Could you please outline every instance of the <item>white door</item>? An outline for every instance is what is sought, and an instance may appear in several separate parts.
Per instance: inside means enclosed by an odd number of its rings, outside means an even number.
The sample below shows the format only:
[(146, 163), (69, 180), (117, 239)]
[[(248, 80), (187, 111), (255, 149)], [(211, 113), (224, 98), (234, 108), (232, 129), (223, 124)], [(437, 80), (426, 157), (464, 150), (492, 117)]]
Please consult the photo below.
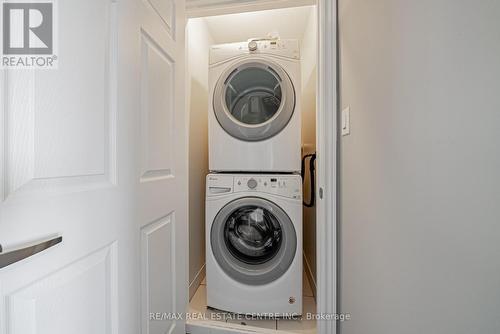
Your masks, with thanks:
[[(57, 0), (58, 70), (0, 70), (0, 243), (3, 247), (0, 256), (0, 264), (24, 258), (0, 269), (0, 334), (107, 333), (134, 334), (141, 333), (184, 333), (183, 321), (150, 320), (149, 312), (162, 312), (165, 320), (169, 311), (183, 312), (187, 301), (186, 209), (184, 99), (183, 83), (184, 1), (134, 0)], [(42, 249), (44, 245), (52, 246), (32, 256), (26, 256)]]
[(185, 32), (184, 1), (176, 0), (144, 0), (137, 11), (140, 16), (140, 25), (136, 29), (141, 32), (137, 40), (131, 41), (132, 59), (140, 59), (136, 71), (137, 75), (135, 83), (141, 94), (137, 123), (141, 126), (138, 142), (140, 155), (139, 184), (139, 225), (141, 237), (141, 299), (142, 333), (185, 333), (184, 321), (169, 321), (169, 315), (186, 312), (188, 297), (188, 237), (187, 210), (188, 206), (187, 141), (187, 130), (185, 106), (185, 51), (184, 38)]

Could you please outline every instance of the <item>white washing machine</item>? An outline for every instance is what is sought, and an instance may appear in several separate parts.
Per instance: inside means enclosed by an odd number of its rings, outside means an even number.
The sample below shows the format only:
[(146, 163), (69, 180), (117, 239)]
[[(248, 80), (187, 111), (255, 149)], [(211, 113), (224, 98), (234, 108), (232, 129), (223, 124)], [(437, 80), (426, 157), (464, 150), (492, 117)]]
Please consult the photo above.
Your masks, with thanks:
[(302, 184), (300, 175), (209, 174), (207, 178), (206, 201), (206, 252), (207, 306), (221, 310), (243, 314), (285, 316), (302, 314)]
[(300, 172), (301, 162), (300, 61), (298, 40), (264, 40), (217, 45), (210, 47), (209, 84), (209, 170), (214, 171), (239, 172)]

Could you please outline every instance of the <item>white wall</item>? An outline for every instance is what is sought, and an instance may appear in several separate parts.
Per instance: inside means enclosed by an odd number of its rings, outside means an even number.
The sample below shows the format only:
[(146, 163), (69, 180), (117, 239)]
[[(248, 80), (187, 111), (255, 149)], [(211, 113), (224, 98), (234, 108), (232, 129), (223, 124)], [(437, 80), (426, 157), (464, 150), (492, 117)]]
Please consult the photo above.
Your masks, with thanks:
[(189, 117), (189, 233), (190, 237), (189, 256), (189, 269), (190, 297), (192, 297), (205, 275), (204, 265), (205, 261), (205, 178), (208, 173), (208, 130), (207, 126), (208, 108), (208, 54), (209, 46), (214, 42), (208, 31), (204, 19), (190, 19), (187, 26), (187, 43), (189, 87), (188, 91), (190, 112)]
[(341, 333), (406, 334), (419, 333), (500, 333), (500, 183), (500, 1), (492, 0), (340, 0), (341, 72), (341, 107), (351, 106), (351, 135), (341, 138), (340, 269), (340, 309), (352, 313), (352, 319), (341, 324)]
[(312, 6), (304, 6), (302, 7), (295, 7), (233, 14), (214, 16), (205, 18), (207, 24), (216, 44), (239, 42), (246, 41), (250, 38), (265, 37), (272, 32), (278, 32), (281, 39), (301, 39), (308, 23)]
[[(302, 142), (304, 149), (304, 154), (311, 153), (316, 150), (316, 74), (317, 52), (317, 33), (316, 6), (308, 7), (308, 16), (307, 20), (301, 41), (301, 65), (302, 109)], [(305, 262), (305, 269), (312, 286), (315, 294), (316, 260), (316, 222), (315, 207), (310, 208), (304, 207), (303, 224), (304, 239), (303, 239)], [(310, 199), (309, 182), (309, 167), (306, 171), (304, 186), (306, 186), (304, 197)]]

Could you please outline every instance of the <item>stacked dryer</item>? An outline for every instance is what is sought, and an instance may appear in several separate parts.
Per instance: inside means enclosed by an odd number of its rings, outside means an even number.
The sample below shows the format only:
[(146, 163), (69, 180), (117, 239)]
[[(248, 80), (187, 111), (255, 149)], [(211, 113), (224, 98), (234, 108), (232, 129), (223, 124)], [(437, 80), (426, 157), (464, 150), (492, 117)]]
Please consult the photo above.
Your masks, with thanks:
[(301, 160), (300, 65), (299, 46), (297, 40), (253, 40), (249, 42), (217, 45), (210, 48), (209, 87), (209, 168), (211, 173), (207, 177), (206, 202), (206, 246), (207, 302), (209, 307), (236, 313), (279, 316), (302, 315), (302, 181), (300, 176)]

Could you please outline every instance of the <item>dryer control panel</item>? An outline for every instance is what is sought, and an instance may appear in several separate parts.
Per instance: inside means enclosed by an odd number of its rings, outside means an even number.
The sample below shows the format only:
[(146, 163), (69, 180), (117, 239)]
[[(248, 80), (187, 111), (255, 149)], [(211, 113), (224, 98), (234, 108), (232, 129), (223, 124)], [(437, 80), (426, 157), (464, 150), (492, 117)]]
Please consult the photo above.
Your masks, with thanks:
[(211, 65), (236, 57), (244, 55), (253, 55), (257, 54), (268, 55), (274, 55), (287, 58), (298, 61), (300, 58), (300, 49), (298, 40), (290, 39), (280, 39), (276, 40), (252, 40), (244, 42), (214, 45), (210, 47), (209, 58), (209, 64)]
[(302, 199), (302, 181), (300, 175), (265, 175), (261, 174), (257, 175), (249, 174), (232, 175), (226, 174), (209, 174), (207, 177), (207, 196), (214, 196), (227, 193), (248, 192), (264, 193), (273, 194), (295, 199)]

